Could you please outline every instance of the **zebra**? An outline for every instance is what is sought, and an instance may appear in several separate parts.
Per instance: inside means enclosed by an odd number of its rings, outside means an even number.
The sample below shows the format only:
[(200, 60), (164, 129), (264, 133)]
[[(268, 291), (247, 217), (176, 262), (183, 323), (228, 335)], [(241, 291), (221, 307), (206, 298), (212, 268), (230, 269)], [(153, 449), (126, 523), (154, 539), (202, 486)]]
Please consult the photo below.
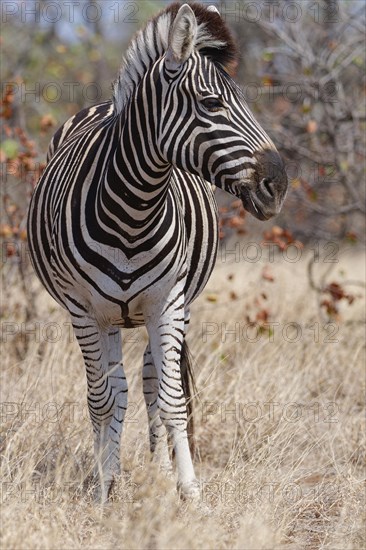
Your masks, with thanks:
[(47, 166), (33, 193), (28, 214), (28, 236), (31, 259), (36, 273), (51, 296), (68, 311), (86, 368), (88, 409), (93, 428), (98, 500), (104, 503), (108, 500), (113, 483), (120, 472), (120, 440), (127, 403), (127, 384), (122, 361), (121, 328), (146, 326), (149, 340), (144, 354), (143, 387), (147, 410), (151, 456), (163, 470), (172, 471), (168, 439), (174, 452), (178, 492), (184, 498), (199, 499), (200, 485), (195, 475), (187, 433), (189, 390), (189, 365), (186, 338), (190, 304), (203, 290), (214, 267), (218, 244), (218, 213), (212, 187), (216, 186), (241, 199), (245, 209), (262, 221), (280, 213), (288, 185), (283, 162), (272, 141), (251, 114), (240, 89), (233, 79), (239, 56), (234, 39), (216, 7), (175, 2), (157, 14), (132, 38), (113, 88), (112, 99), (81, 111), (67, 121), (55, 134), (49, 146)]

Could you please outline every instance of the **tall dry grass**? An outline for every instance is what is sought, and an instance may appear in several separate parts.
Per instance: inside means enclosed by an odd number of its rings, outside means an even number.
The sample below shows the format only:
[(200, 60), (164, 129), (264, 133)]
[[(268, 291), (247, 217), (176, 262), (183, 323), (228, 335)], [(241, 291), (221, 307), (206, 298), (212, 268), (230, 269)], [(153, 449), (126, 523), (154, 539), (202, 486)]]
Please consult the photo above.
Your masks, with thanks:
[[(151, 464), (148, 451), (147, 426), (141, 387), (141, 361), (146, 339), (144, 330), (125, 332), (124, 355), (130, 391), (130, 406), (124, 431), (122, 453), (123, 472), (108, 508), (103, 510), (93, 504), (91, 473), (93, 465), (91, 425), (87, 417), (85, 372), (78, 346), (71, 335), (67, 316), (39, 289), (34, 324), (21, 327), (21, 318), (6, 328), (2, 356), (2, 548), (19, 550), (73, 548), (184, 549), (296, 549), (301, 548), (356, 549), (365, 548), (364, 513), (365, 445), (364, 401), (364, 303), (362, 297), (341, 312), (342, 320), (329, 327), (319, 316), (315, 296), (308, 288), (305, 261), (294, 263), (278, 261), (272, 266), (275, 282), (261, 278), (262, 263), (219, 263), (204, 295), (193, 305), (189, 341), (193, 353), (199, 395), (196, 402), (196, 470), (201, 482), (201, 501), (198, 506), (178, 500), (174, 480), (167, 479)], [(247, 326), (246, 314), (255, 311), (258, 295), (270, 311), (273, 330), (254, 334)], [(339, 277), (363, 278), (363, 256), (345, 256), (335, 268)], [(21, 295), (16, 285), (5, 295), (9, 312), (17, 306)], [(37, 290), (37, 281), (28, 281)]]

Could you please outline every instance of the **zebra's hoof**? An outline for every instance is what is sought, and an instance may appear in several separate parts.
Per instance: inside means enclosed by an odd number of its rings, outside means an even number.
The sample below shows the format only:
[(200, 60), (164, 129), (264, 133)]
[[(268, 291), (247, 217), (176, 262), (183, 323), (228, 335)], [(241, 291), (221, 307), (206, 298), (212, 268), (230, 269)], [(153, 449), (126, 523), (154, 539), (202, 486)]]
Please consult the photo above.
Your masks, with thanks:
[(100, 484), (97, 485), (94, 491), (93, 497), (95, 504), (103, 506), (103, 507), (109, 504), (110, 502), (111, 493), (114, 485), (114, 479), (109, 482), (110, 483), (105, 483), (101, 486)]
[(194, 501), (198, 501), (200, 498), (200, 484), (196, 479), (189, 482), (179, 483), (178, 481), (177, 487), (178, 493), (180, 497), (184, 500)]

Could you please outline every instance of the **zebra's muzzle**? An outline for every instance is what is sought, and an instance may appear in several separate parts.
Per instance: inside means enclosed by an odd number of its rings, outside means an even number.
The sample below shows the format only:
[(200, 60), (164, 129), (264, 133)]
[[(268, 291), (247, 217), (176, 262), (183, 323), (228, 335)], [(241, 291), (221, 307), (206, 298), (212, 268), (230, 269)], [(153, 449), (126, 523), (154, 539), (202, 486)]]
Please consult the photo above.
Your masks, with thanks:
[(256, 218), (263, 221), (269, 219), (271, 216), (266, 215), (262, 210), (261, 206), (256, 202), (255, 198), (251, 192), (246, 187), (242, 186), (241, 191), (241, 199), (245, 210), (252, 214)]
[(241, 189), (241, 197), (245, 209), (257, 218), (261, 220), (267, 220), (279, 213), (282, 207), (287, 192), (288, 182), (284, 164), (280, 156), (276, 150), (270, 149), (265, 149), (256, 154), (255, 157), (257, 162), (252, 174), (250, 185), (246, 184), (242, 184)]

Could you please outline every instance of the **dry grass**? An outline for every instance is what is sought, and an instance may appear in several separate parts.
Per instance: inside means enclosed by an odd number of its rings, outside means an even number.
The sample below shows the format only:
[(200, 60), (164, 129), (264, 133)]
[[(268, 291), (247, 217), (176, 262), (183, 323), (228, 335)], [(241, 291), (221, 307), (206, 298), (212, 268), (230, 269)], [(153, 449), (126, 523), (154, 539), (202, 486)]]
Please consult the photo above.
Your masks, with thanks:
[[(86, 407), (84, 367), (76, 342), (71, 341), (67, 317), (43, 291), (39, 291), (36, 334), (30, 335), (26, 353), (19, 319), (18, 336), (9, 337), (3, 348), (2, 393), (2, 549), (107, 549), (111, 548), (146, 549), (196, 548), (209, 549), (293, 549), (304, 548), (359, 549), (365, 547), (364, 521), (365, 433), (364, 416), (363, 327), (364, 306), (361, 298), (343, 312), (334, 343), (327, 341), (332, 332), (319, 318), (314, 295), (308, 289), (304, 262), (276, 264), (272, 269), (277, 279), (272, 283), (259, 277), (263, 264), (244, 263), (219, 265), (205, 293), (194, 306), (189, 340), (193, 354), (200, 398), (196, 404), (197, 472), (201, 480), (202, 498), (199, 507), (178, 501), (173, 480), (165, 479), (149, 462), (146, 421), (141, 388), (141, 358), (146, 339), (145, 331), (125, 332), (125, 362), (130, 388), (129, 420), (123, 435), (123, 474), (115, 489), (113, 501), (104, 512), (93, 504), (91, 496), (92, 436)], [(263, 332), (256, 343), (250, 342), (243, 332), (246, 311), (255, 311), (254, 298), (264, 291), (275, 326), (273, 334)], [(346, 257), (341, 263), (347, 278), (362, 278), (362, 257)], [(297, 342), (285, 341), (283, 330), (289, 322), (297, 322), (302, 334)], [(19, 302), (19, 289), (14, 286), (6, 298), (10, 312)], [(287, 339), (295, 339), (295, 333), (288, 326)], [(239, 299), (229, 300), (229, 291), (235, 291)], [(236, 328), (241, 334), (225, 332)]]

